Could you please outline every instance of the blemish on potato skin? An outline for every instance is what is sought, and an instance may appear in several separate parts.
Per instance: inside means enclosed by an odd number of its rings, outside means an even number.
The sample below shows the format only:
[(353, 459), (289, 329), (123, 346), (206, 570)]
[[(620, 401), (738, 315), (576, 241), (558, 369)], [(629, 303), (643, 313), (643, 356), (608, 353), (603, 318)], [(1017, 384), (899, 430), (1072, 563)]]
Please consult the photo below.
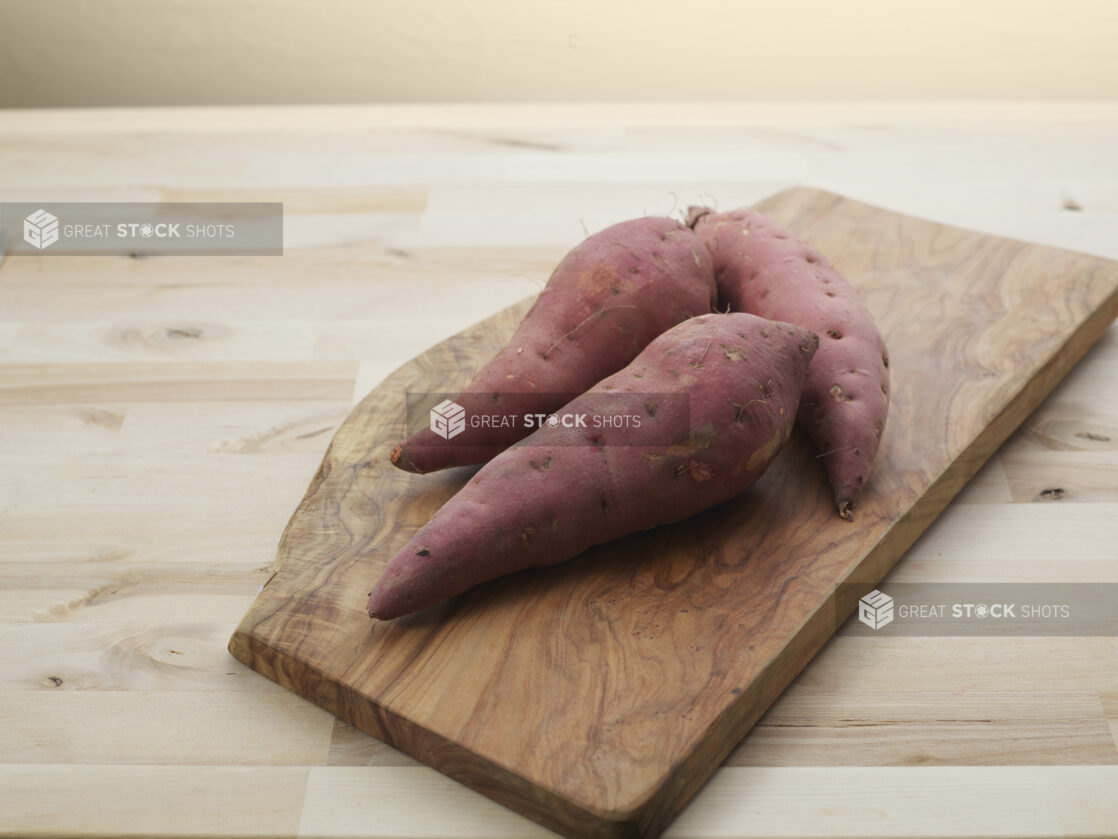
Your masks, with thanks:
[(697, 482), (702, 482), (714, 478), (714, 469), (709, 463), (692, 461), (689, 471), (692, 478)]
[(783, 442), (782, 432), (778, 429), (769, 440), (754, 452), (749, 459), (746, 465), (747, 469), (752, 470), (757, 468), (771, 459), (779, 448)]

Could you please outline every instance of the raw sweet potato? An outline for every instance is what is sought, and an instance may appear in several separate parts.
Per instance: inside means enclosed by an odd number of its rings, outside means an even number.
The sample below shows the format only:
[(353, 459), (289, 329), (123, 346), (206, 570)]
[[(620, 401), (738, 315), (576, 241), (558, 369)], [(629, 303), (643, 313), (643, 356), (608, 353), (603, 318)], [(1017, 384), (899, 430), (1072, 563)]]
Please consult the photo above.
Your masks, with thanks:
[(868, 479), (886, 421), (889, 401), (889, 363), (886, 347), (871, 315), (854, 290), (816, 249), (804, 244), (763, 214), (746, 208), (718, 214), (706, 207), (691, 207), (687, 222), (704, 240), (713, 258), (720, 306), (798, 325), (818, 333), (821, 343), (806, 377), (798, 420), (821, 453), (841, 516), (853, 520), (852, 505)]
[(515, 419), (526, 414), (550, 413), (603, 378), (623, 368), (655, 337), (685, 319), (710, 312), (717, 297), (710, 257), (700, 239), (683, 223), (664, 217), (645, 217), (615, 224), (586, 239), (564, 257), (507, 345), (485, 366), (454, 400), (469, 417), (503, 415), (512, 421), (481, 427), (469, 427), (446, 440), (427, 428), (415, 433), (391, 452), (391, 463), (407, 471), (423, 473), (449, 467), (483, 462), (532, 431)]
[(805, 329), (744, 314), (711, 314), (692, 318), (655, 338), (628, 367), (604, 380), (560, 409), (563, 416), (637, 413), (652, 431), (665, 431), (660, 446), (641, 445), (633, 428), (545, 426), (493, 458), (423, 526), (389, 563), (369, 597), (370, 616), (387, 620), (432, 605), (482, 582), (524, 568), (562, 562), (593, 546), (635, 531), (684, 518), (741, 493), (764, 472), (792, 431), (805, 373), (820, 339)]

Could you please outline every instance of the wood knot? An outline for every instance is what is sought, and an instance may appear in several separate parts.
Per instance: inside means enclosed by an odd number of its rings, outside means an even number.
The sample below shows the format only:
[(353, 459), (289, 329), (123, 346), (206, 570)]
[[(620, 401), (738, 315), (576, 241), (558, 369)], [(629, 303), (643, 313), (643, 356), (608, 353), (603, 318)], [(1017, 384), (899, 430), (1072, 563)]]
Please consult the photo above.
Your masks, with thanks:
[(1041, 490), (1037, 495), (1036, 500), (1043, 501), (1057, 501), (1063, 499), (1065, 495), (1065, 491), (1063, 488), (1055, 487)]

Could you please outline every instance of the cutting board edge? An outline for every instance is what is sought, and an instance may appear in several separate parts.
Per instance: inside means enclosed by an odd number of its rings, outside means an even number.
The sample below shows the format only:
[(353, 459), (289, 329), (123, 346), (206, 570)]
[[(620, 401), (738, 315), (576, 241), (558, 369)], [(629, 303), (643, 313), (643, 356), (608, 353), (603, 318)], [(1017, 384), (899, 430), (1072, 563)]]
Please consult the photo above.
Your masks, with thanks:
[[(1008, 243), (1042, 249), (1056, 253), (1074, 257), (1085, 257), (1118, 264), (1118, 259), (1102, 253), (1078, 250), (1004, 234), (997, 231), (971, 227), (966, 227), (929, 216), (917, 215), (821, 188), (803, 185), (794, 185), (777, 191), (753, 203), (751, 207), (761, 212), (769, 205), (778, 205), (787, 196), (795, 196), (798, 201), (810, 195), (819, 196), (832, 204), (853, 203), (869, 209), (883, 211), (904, 219), (930, 223), (949, 230), (978, 235)], [(829, 207), (812, 209), (814, 214), (823, 214)], [(853, 285), (857, 287), (856, 277), (845, 277)]]
[(240, 663), (362, 731), (386, 743), (469, 788), (535, 822), (572, 839), (633, 839), (658, 834), (679, 810), (675, 810), (652, 834), (644, 815), (662, 787), (651, 788), (636, 807), (608, 809), (580, 803), (560, 795), (362, 695), (347, 686), (337, 686), (321, 671), (267, 644), (251, 631), (252, 608), (229, 638), (228, 651)]

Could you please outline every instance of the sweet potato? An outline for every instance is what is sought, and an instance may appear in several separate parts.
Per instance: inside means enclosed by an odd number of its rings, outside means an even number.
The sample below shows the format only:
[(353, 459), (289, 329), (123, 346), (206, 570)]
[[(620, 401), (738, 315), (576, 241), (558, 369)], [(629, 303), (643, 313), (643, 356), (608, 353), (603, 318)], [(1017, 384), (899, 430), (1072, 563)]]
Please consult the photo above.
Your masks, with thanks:
[(389, 563), (369, 597), (370, 616), (387, 620), (437, 603), (482, 582), (520, 569), (563, 562), (589, 547), (638, 530), (685, 518), (741, 493), (764, 472), (792, 431), (805, 373), (820, 339), (805, 329), (744, 314), (710, 314), (690, 319), (655, 338), (633, 362), (561, 408), (564, 415), (637, 412), (652, 430), (665, 431), (661, 445), (633, 444), (640, 437), (630, 428), (573, 428), (544, 426), (491, 460), (420, 529)]
[(856, 293), (818, 251), (800, 241), (763, 214), (746, 208), (720, 214), (704, 207), (690, 207), (687, 222), (703, 239), (714, 260), (720, 307), (796, 324), (818, 333), (821, 344), (806, 377), (798, 420), (821, 453), (840, 515), (852, 521), (852, 505), (868, 479), (886, 421), (889, 401), (889, 364), (886, 346), (869, 312)]
[[(710, 312), (717, 297), (710, 257), (700, 239), (681, 222), (664, 217), (645, 217), (615, 224), (586, 239), (564, 257), (507, 345), (484, 367), (453, 401), (464, 408), (468, 416), (500, 414), (514, 419), (525, 414), (550, 413), (603, 378), (623, 368), (655, 337), (685, 319)], [(481, 463), (531, 432), (521, 422), (469, 428), (446, 440), (426, 428), (412, 435), (391, 452), (391, 462), (405, 471), (423, 473), (448, 467)]]

